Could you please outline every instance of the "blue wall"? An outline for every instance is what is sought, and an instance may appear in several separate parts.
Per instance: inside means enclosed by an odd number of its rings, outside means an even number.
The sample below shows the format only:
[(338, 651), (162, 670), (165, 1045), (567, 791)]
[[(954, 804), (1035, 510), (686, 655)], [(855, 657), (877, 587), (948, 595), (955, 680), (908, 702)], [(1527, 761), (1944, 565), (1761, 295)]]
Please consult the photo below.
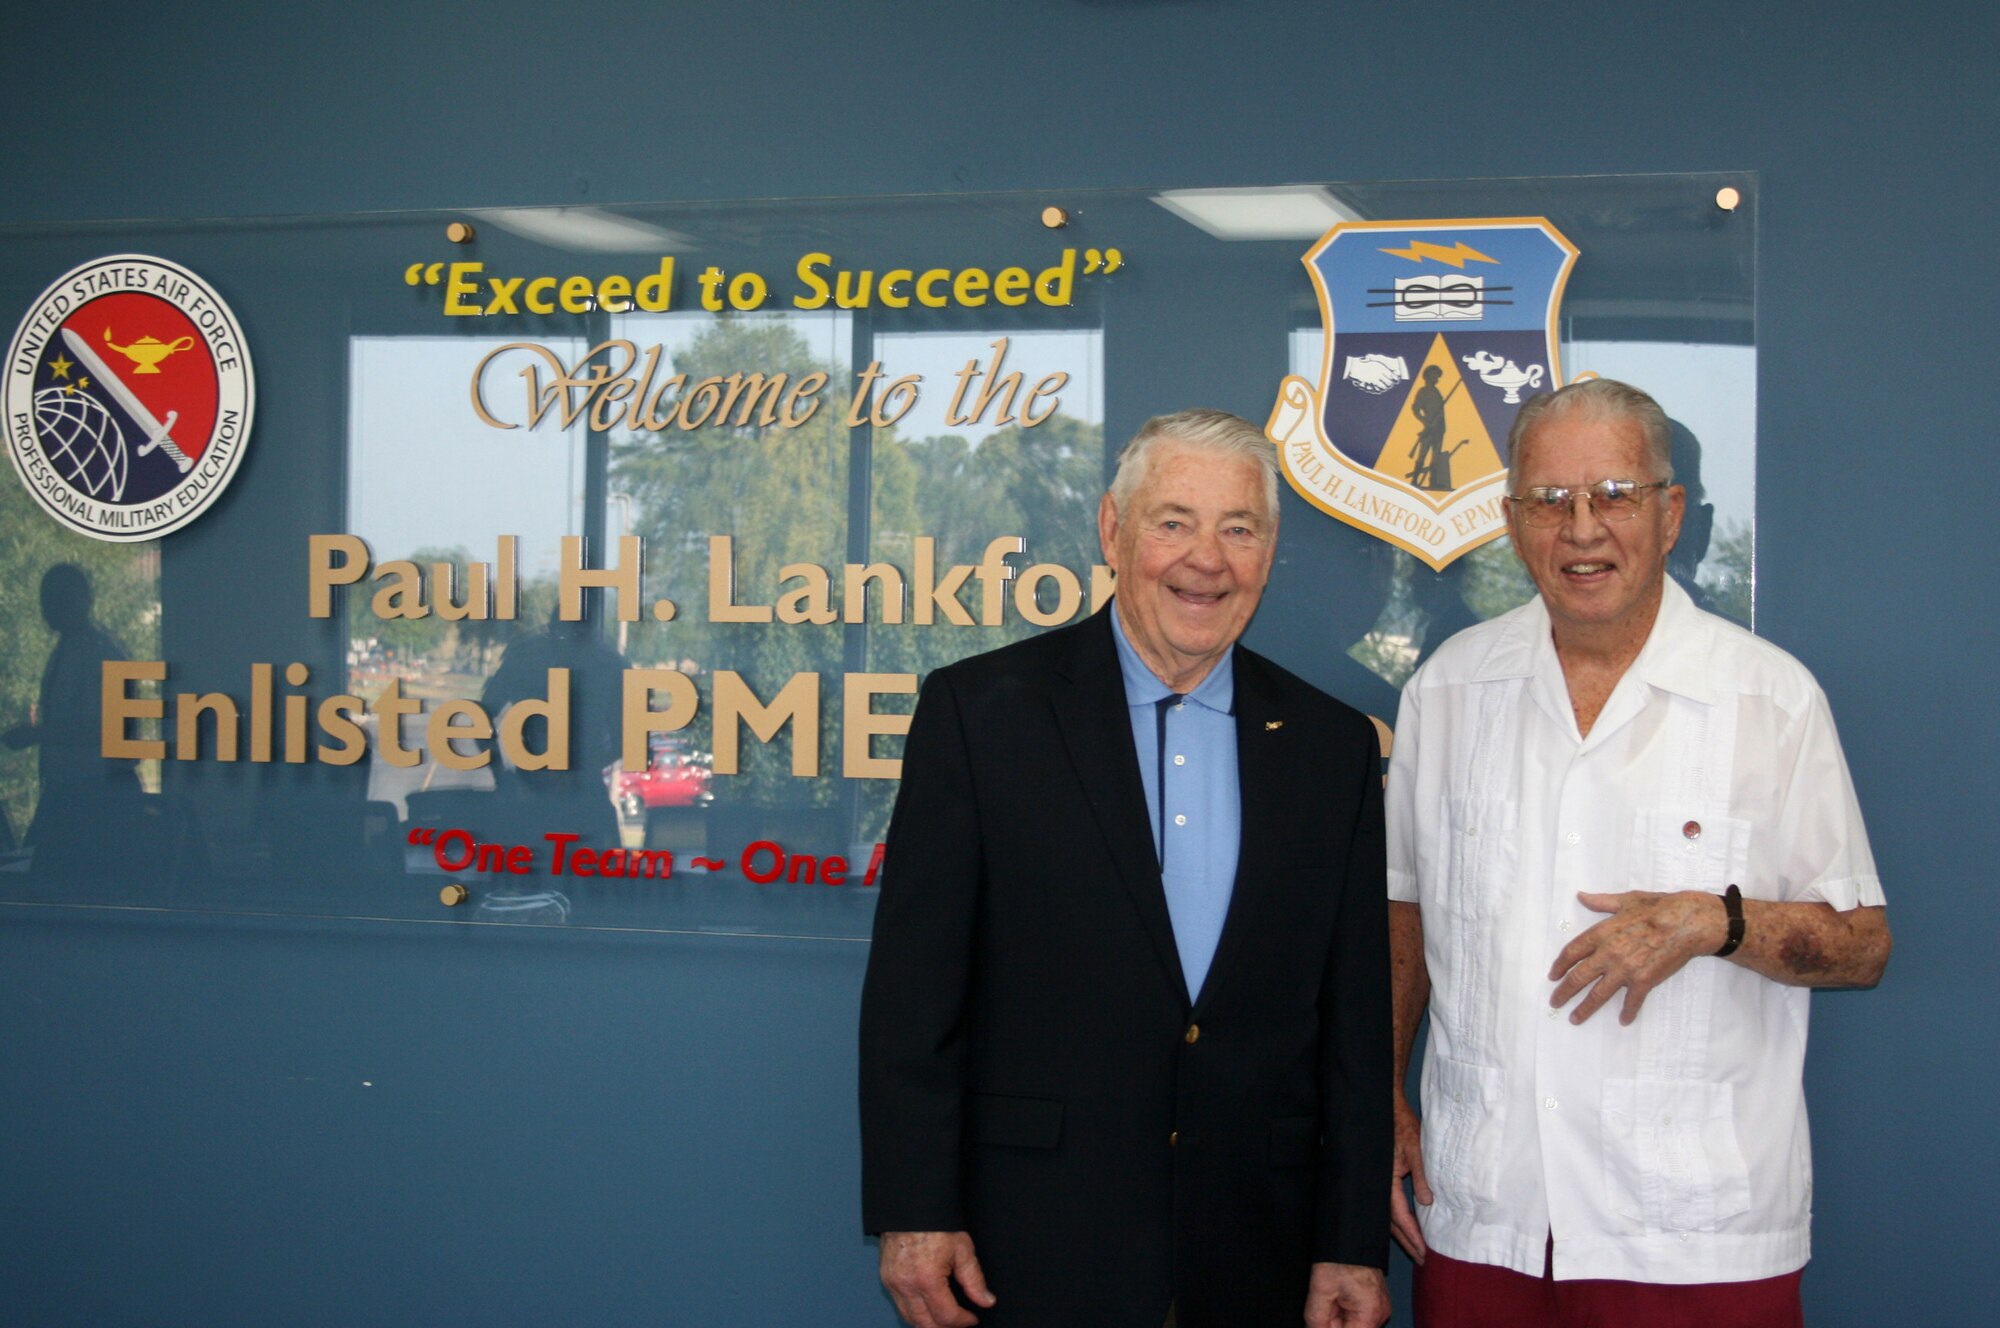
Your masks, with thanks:
[[(1743, 169), (1760, 172), (1759, 629), (1813, 666), (1838, 715), (1890, 894), (1899, 950), (1882, 990), (1817, 999), (1811, 1067), (1820, 1203), (1807, 1302), (1815, 1325), (1992, 1323), (2000, 1166), (1983, 1115), (2000, 1088), (1993, 746), (1992, 451), (1996, 87), (1991, 10), (1985, 4), (1528, 6), (1446, 0), (1411, 9), (1266, 0), (928, 3), (232, 6), (190, 2), (11, 13), (0, 221), (1078, 186)], [(0, 925), (0, 1320), (29, 1323), (889, 1323), (857, 1228), (851, 1032), (864, 949), (504, 934), (402, 924), (212, 921), (8, 908)]]

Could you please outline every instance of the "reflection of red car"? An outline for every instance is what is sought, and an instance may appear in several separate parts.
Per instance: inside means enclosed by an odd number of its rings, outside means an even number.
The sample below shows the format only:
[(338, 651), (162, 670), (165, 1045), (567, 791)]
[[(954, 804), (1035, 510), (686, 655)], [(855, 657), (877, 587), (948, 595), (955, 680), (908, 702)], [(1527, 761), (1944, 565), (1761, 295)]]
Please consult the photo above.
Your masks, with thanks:
[(650, 765), (642, 772), (628, 772), (615, 765), (606, 768), (605, 775), (619, 809), (628, 817), (637, 817), (654, 807), (707, 807), (714, 799), (710, 789), (712, 757), (690, 750), (685, 741), (668, 735), (652, 734), (649, 746)]

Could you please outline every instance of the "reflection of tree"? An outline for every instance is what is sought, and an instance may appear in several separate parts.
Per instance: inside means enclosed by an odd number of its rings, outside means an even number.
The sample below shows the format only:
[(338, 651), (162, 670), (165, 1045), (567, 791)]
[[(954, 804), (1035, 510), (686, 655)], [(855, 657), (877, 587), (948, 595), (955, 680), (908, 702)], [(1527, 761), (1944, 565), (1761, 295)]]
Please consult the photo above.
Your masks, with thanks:
[[(1094, 518), (1103, 487), (1102, 429), (1059, 413), (1031, 430), (1015, 426), (992, 433), (975, 448), (959, 435), (944, 435), (910, 443), (877, 441), (874, 556), (908, 570), (916, 536), (935, 536), (939, 566), (976, 562), (992, 538), (1019, 535), (1026, 543), (1026, 555), (1012, 560), (1017, 572), (1037, 563), (1059, 564), (1077, 574), (1087, 605), (1090, 570), (1100, 559)], [(878, 671), (926, 672), (940, 665), (1014, 641), (1038, 630), (1015, 612), (1010, 583), (1002, 626), (887, 627), (870, 634), (870, 666)], [(1054, 609), (1053, 589), (1043, 585), (1043, 608)], [(969, 611), (975, 595), (965, 593)]]
[(1502, 536), (1464, 555), (1467, 564), (1465, 598), (1468, 606), (1480, 621), (1489, 620), (1528, 602), (1536, 593), (1532, 579), (1514, 553), (1509, 538)]
[[(628, 634), (628, 653), (641, 666), (671, 666), (689, 660), (700, 670), (733, 669), (767, 702), (797, 671), (822, 673), (822, 769), (835, 768), (842, 628), (837, 624), (732, 624), (708, 622), (709, 535), (733, 535), (737, 602), (773, 604), (787, 563), (813, 563), (837, 575), (845, 556), (847, 449), (845, 373), (840, 367), (815, 361), (803, 337), (783, 323), (723, 318), (701, 331), (672, 365), (690, 382), (742, 373), (787, 374), (787, 386), (816, 371), (830, 376), (813, 417), (795, 429), (723, 425), (637, 436), (614, 448), (612, 487), (635, 498), (634, 531), (646, 541), (646, 596), (671, 598), (680, 609), (672, 624), (659, 624), (646, 615)], [(745, 743), (743, 773), (732, 782), (734, 796), (762, 802), (832, 801), (834, 780), (794, 781), (789, 774), (788, 736), (766, 749)], [(710, 707), (704, 703), (693, 731), (698, 746), (712, 749)]]
[[(55, 640), (39, 613), (38, 594), (43, 574), (56, 563), (73, 562), (85, 571), (95, 593), (94, 620), (135, 659), (160, 659), (157, 544), (114, 544), (85, 538), (64, 530), (38, 508), (22, 485), (0, 483), (0, 622), (9, 626), (0, 636), (0, 728), (25, 720), (40, 691), (42, 672)], [(0, 750), (0, 804), (18, 836), (33, 818), (37, 796), (37, 755), (32, 748), (16, 752)]]
[(1387, 600), (1374, 627), (1348, 651), (1350, 656), (1393, 686), (1400, 687), (1438, 646), (1463, 627), (1498, 616), (1530, 600), (1536, 589), (1504, 535), (1465, 554), (1442, 573), (1434, 573), (1409, 554), (1397, 553)]
[[(975, 447), (956, 434), (910, 442), (876, 439), (874, 480), (874, 556), (909, 571), (916, 535), (935, 536), (939, 566), (977, 562), (991, 538), (1020, 535), (1026, 555), (1012, 559), (1018, 573), (1034, 563), (1053, 563), (1069, 569), (1079, 580), (1083, 612), (1088, 610), (1092, 567), (1100, 561), (1094, 514), (1105, 485), (1102, 428), (1059, 413), (1032, 429), (1015, 426), (994, 432)], [(1015, 611), (1011, 582), (1000, 627), (947, 625), (870, 627), (868, 658), (871, 671), (926, 674), (933, 669), (1041, 631)], [(870, 781), (862, 788), (861, 840), (878, 838), (886, 826), (895, 788), (887, 781)], [(875, 702), (878, 712), (908, 712), (914, 699), (884, 697)], [(1041, 608), (1054, 611), (1053, 589), (1044, 583)], [(976, 618), (972, 592), (964, 596)]]
[[(513, 618), (449, 619), (437, 613), (447, 588), (434, 574), (439, 563), (454, 568), (454, 604), (469, 598), (467, 567), (476, 560), (465, 548), (425, 547), (399, 556), (415, 564), (423, 574), (430, 613), (422, 618), (378, 619), (369, 608), (375, 589), (372, 583), (348, 602), (353, 647), (367, 663), (350, 684), (363, 697), (371, 700), (392, 677), (404, 679), (407, 694), (431, 699), (452, 698), (476, 699), (510, 643), (539, 631), (548, 620), (558, 591), (554, 576), (519, 581), (517, 612)], [(364, 649), (369, 639), (392, 660), (369, 660)], [(498, 608), (498, 588), (491, 583), (496, 569), (488, 565), (491, 608)]]
[[(822, 779), (809, 783), (791, 778), (783, 738), (769, 750), (746, 741), (742, 776), (717, 783), (718, 796), (765, 803), (832, 803), (839, 796), (841, 680), (847, 632), (841, 586), (847, 548), (849, 371), (815, 357), (803, 336), (783, 322), (722, 318), (705, 328), (674, 358), (673, 371), (689, 381), (743, 374), (828, 375), (815, 415), (795, 430), (727, 424), (636, 436), (614, 448), (612, 489), (634, 496), (634, 531), (646, 540), (646, 597), (669, 596), (680, 609), (672, 624), (633, 623), (627, 649), (638, 665), (736, 670), (767, 701), (798, 671), (821, 674)], [(1057, 563), (1077, 574), (1087, 604), (1090, 569), (1099, 559), (1093, 520), (1103, 481), (1102, 429), (1059, 414), (1033, 429), (1003, 428), (975, 446), (956, 434), (908, 442), (889, 427), (872, 431), (869, 560), (890, 563), (906, 576), (904, 623), (883, 623), (878, 591), (871, 588), (866, 665), (871, 672), (919, 674), (1039, 630), (1016, 614), (1009, 584), (1002, 626), (913, 625), (915, 539), (933, 536), (939, 569), (977, 561), (993, 537), (1021, 536), (1028, 550), (1014, 565)], [(816, 563), (831, 575), (832, 624), (729, 624), (708, 622), (709, 536), (733, 535), (736, 602), (768, 605), (801, 582), (779, 575), (787, 564)], [(862, 836), (878, 831), (894, 787), (885, 781), (865, 782)], [(692, 729), (696, 746), (712, 749), (712, 713), (705, 702)], [(907, 711), (913, 698), (884, 696), (874, 701), (877, 712)], [(977, 581), (961, 589), (961, 601), (977, 616)], [(926, 382), (923, 392), (950, 391), (950, 381)]]
[[(1427, 613), (1411, 590), (1413, 580), (1432, 575), (1409, 556), (1399, 554), (1388, 599), (1374, 628), (1347, 652), (1392, 685), (1401, 686), (1415, 669), (1441, 642), (1432, 613)], [(1754, 532), (1748, 524), (1733, 521), (1724, 524), (1699, 569), (1699, 583), (1709, 609), (1748, 627), (1752, 618)], [(1492, 619), (1525, 603), (1537, 592), (1505, 535), (1464, 555), (1460, 586), (1465, 608), (1479, 621)]]
[(407, 555), (424, 574), (432, 612), (426, 617), (381, 619), (368, 612), (365, 621), (384, 650), (393, 653), (401, 667), (407, 668), (411, 661), (431, 659), (438, 654), (455, 624), (441, 617), (435, 610), (440, 591), (431, 574), (436, 563), (454, 563), (462, 571), (468, 556), (465, 550), (428, 547)]
[(1749, 524), (1733, 520), (1724, 523), (1708, 559), (1701, 568), (1700, 582), (1708, 592), (1709, 606), (1712, 610), (1746, 627), (1752, 623), (1754, 580), (1754, 531)]

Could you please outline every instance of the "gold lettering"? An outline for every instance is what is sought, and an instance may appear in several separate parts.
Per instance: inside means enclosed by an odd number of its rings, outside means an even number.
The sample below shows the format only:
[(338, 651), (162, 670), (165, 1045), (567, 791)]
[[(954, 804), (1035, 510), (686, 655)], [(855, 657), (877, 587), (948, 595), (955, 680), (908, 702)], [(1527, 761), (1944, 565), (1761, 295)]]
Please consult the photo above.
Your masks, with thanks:
[(377, 735), (380, 758), (387, 764), (399, 768), (410, 768), (419, 764), (420, 755), (402, 744), (402, 719), (420, 713), (421, 701), (401, 695), (402, 679), (393, 679), (371, 706), (377, 720)]
[(375, 593), (371, 602), (371, 611), (382, 620), (421, 619), (429, 615), (430, 610), (424, 599), (421, 572), (413, 561), (393, 560), (379, 565), (374, 578), (379, 582), (387, 581)]
[(792, 725), (790, 773), (795, 776), (816, 776), (819, 771), (819, 674), (798, 672), (766, 707), (737, 672), (722, 670), (714, 675), (714, 772), (732, 775), (740, 773), (740, 723), (747, 723), (756, 737), (768, 745), (786, 724)]
[(753, 604), (739, 605), (734, 602), (733, 537), (725, 535), (711, 535), (709, 541), (709, 621), (732, 623), (767, 623), (773, 619), (770, 605)]
[[(569, 770), (570, 700), (570, 669), (550, 668), (545, 672), (547, 696), (545, 700), (529, 698), (514, 702), (503, 713), (498, 727), (500, 748), (507, 760), (520, 770)], [(527, 722), (538, 717), (546, 720), (546, 741), (543, 751), (535, 752), (527, 746), (524, 735)]]
[(426, 743), (433, 758), (447, 768), (460, 771), (477, 770), (491, 763), (491, 751), (483, 747), (470, 754), (461, 754), (451, 746), (454, 740), (481, 741), (492, 738), (494, 730), (489, 716), (477, 702), (463, 699), (453, 699), (444, 702), (431, 712), (426, 725)]
[(815, 269), (830, 266), (832, 261), (830, 254), (815, 252), (800, 257), (795, 269), (798, 279), (813, 294), (794, 296), (792, 302), (798, 309), (817, 309), (825, 306), (831, 293), (831, 288)]
[(952, 567), (942, 582), (936, 579), (936, 539), (929, 536), (919, 536), (914, 540), (915, 550), (915, 622), (919, 625), (932, 625), (938, 610), (942, 609), (946, 620), (957, 625), (970, 626), (975, 624), (956, 594), (974, 570), (970, 564)]
[[(328, 618), (332, 616), (332, 590), (333, 586), (356, 584), (367, 572), (370, 565), (370, 553), (364, 541), (350, 534), (309, 536), (309, 617)], [(342, 554), (343, 561), (337, 564), (332, 560), (335, 554)]]
[[(699, 703), (698, 693), (692, 680), (677, 670), (636, 668), (626, 670), (623, 676), (621, 763), (625, 770), (635, 772), (646, 770), (650, 764), (649, 735), (655, 732), (673, 732), (685, 727), (696, 715)], [(667, 692), (670, 702), (665, 710), (651, 709), (651, 697), (654, 692)]]
[(318, 745), (316, 756), (321, 763), (338, 766), (352, 765), (361, 760), (367, 751), (365, 730), (350, 716), (359, 716), (365, 709), (365, 703), (358, 697), (344, 694), (325, 699), (317, 709), (318, 724), (325, 735), (339, 742), (339, 746)]
[(917, 280), (916, 293), (920, 303), (929, 308), (944, 308), (948, 303), (946, 296), (936, 293), (934, 288), (950, 279), (951, 273), (945, 269), (933, 269), (925, 271)]
[[(1057, 564), (1043, 563), (1030, 566), (1022, 574), (1015, 588), (1015, 607), (1021, 617), (1034, 625), (1048, 627), (1069, 621), (1076, 613), (1081, 604), (1082, 590), (1076, 575), (1067, 568)], [(1045, 612), (1039, 607), (1039, 587), (1045, 581), (1053, 581), (1056, 587), (1057, 602), (1053, 610)]]
[(895, 736), (908, 734), (912, 717), (904, 714), (878, 714), (871, 709), (874, 694), (907, 695), (917, 692), (917, 675), (913, 673), (854, 673), (846, 675), (843, 682), (843, 776), (848, 778), (891, 779), (901, 778), (901, 758), (878, 758), (872, 754), (872, 739), (878, 735)]
[(823, 625), (834, 622), (837, 616), (830, 602), (830, 577), (825, 569), (815, 564), (800, 563), (784, 565), (780, 570), (781, 582), (796, 579), (804, 582), (800, 587), (782, 591), (776, 607), (777, 621), (791, 624), (810, 623)]
[(843, 596), (844, 619), (847, 623), (867, 622), (867, 582), (873, 579), (881, 588), (882, 623), (899, 626), (904, 620), (904, 580), (900, 570), (887, 563), (847, 564), (844, 569)]
[(605, 571), (583, 567), (585, 557), (584, 536), (566, 535), (561, 538), (560, 595), (560, 617), (565, 621), (580, 621), (583, 616), (583, 591), (589, 588), (604, 588), (615, 592), (618, 618), (626, 623), (639, 621), (640, 576), (642, 558), (640, 537), (627, 535), (618, 537), (619, 559), (617, 567)]
[(990, 279), (984, 271), (976, 268), (967, 268), (959, 272), (953, 284), (953, 296), (960, 305), (967, 307), (978, 307), (987, 303), (986, 291), (990, 284)]
[(163, 682), (168, 674), (164, 662), (106, 660), (102, 664), (100, 706), (100, 753), (103, 758), (132, 760), (165, 759), (166, 742), (130, 738), (127, 734), (128, 722), (163, 719), (165, 706), (163, 700), (130, 695), (130, 684), (137, 682)]
[(449, 265), (444, 305), (444, 313), (449, 316), (477, 316), (483, 312), (481, 305), (468, 301), (465, 297), (475, 294), (479, 288), (478, 284), (468, 279), (483, 271), (483, 262), (455, 262)]
[(1026, 269), (1019, 267), (1007, 267), (996, 274), (993, 283), (993, 296), (998, 303), (1012, 307), (1018, 307), (1027, 304), (1031, 279)]
[(223, 693), (202, 694), (181, 694), (176, 699), (176, 737), (174, 755), (175, 760), (198, 760), (200, 756), (200, 717), (211, 711), (215, 716), (215, 760), (232, 763), (238, 759), (239, 713), (235, 702)]

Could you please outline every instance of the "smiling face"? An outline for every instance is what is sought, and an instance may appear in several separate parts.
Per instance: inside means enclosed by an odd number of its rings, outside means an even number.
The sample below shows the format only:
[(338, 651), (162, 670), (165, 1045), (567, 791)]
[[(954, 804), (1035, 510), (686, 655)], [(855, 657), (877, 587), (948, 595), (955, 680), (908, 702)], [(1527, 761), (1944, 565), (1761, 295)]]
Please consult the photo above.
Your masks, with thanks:
[(1265, 475), (1254, 460), (1197, 451), (1169, 442), (1160, 442), (1140, 486), (1128, 498), (1122, 514), (1107, 493), (1099, 506), (1099, 529), (1106, 563), (1118, 574), (1115, 610), (1127, 637), (1154, 674), (1179, 692), (1198, 684), (1248, 626), (1267, 581), (1275, 550), (1276, 517), (1267, 510)]
[[(1683, 488), (1647, 491), (1642, 509), (1629, 521), (1607, 523), (1598, 519), (1588, 500), (1573, 497), (1569, 515), (1557, 525), (1537, 528), (1524, 522), (1519, 504), (1508, 503), (1508, 529), (1515, 550), (1543, 597), (1559, 645), (1592, 643), (1636, 648), (1650, 631), (1663, 591), (1667, 556), (1678, 537), (1685, 501)], [(1648, 483), (1662, 478), (1648, 459), (1643, 429), (1631, 418), (1574, 411), (1536, 423), (1510, 478), (1514, 494), (1542, 485), (1580, 489), (1605, 479), (1630, 479)]]

